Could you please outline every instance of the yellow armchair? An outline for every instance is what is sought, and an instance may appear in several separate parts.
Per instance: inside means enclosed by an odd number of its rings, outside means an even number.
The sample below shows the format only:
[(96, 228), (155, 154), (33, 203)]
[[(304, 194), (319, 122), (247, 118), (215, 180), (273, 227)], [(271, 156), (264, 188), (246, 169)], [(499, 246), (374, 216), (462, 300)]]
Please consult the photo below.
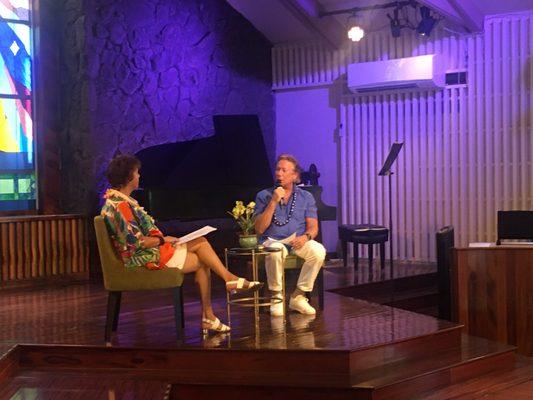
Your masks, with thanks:
[(110, 342), (111, 333), (117, 331), (120, 309), (122, 291), (140, 291), (173, 288), (175, 325), (178, 338), (182, 338), (184, 323), (182, 287), (184, 276), (178, 269), (170, 268), (159, 270), (149, 270), (144, 267), (128, 268), (126, 269), (122, 260), (116, 253), (102, 216), (95, 216), (94, 224), (104, 281), (104, 286), (108, 292), (108, 299), (105, 332), (104, 336), (106, 343)]

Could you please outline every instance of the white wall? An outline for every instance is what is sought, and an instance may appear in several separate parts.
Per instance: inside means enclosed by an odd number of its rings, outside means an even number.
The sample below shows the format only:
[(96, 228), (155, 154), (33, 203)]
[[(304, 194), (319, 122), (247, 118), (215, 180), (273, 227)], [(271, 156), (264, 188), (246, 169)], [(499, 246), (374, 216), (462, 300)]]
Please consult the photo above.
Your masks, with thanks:
[[(429, 39), (407, 34), (396, 40), (386, 30), (366, 36), (361, 42), (333, 52), (316, 44), (276, 46), (273, 51), (273, 87), (276, 91), (277, 145), (278, 152), (289, 145), (296, 154), (303, 153), (306, 160), (323, 160), (338, 167), (338, 180), (328, 178), (321, 182), (328, 196), (339, 195), (340, 223), (388, 222), (386, 182), (375, 176), (393, 140), (406, 143), (396, 167), (394, 201), (395, 259), (435, 261), (434, 233), (443, 225), (454, 225), (456, 234), (456, 243), (462, 247), (473, 241), (494, 241), (496, 233), (496, 211), (503, 209), (533, 209), (533, 12), (489, 18), (485, 23), (484, 34), (459, 36), (436, 30)], [(341, 79), (349, 63), (388, 59), (435, 53), (443, 55), (447, 70), (464, 69), (468, 70), (468, 86), (448, 87), (444, 90), (355, 97), (345, 96), (336, 100), (325, 95), (335, 81)], [(335, 126), (340, 126), (337, 148), (332, 136)], [(298, 152), (296, 143), (306, 143), (307, 150)]]
[[(330, 87), (319, 87), (301, 90), (284, 90), (275, 92), (276, 124), (276, 154), (287, 153), (294, 154), (306, 171), (312, 162), (316, 165), (320, 174), (319, 183), (324, 189), (321, 199), (328, 205), (337, 206), (338, 202), (337, 181), (337, 147), (335, 130), (338, 117), (338, 100), (332, 98)], [(336, 251), (337, 239), (337, 222), (322, 222), (324, 244), (328, 251)]]

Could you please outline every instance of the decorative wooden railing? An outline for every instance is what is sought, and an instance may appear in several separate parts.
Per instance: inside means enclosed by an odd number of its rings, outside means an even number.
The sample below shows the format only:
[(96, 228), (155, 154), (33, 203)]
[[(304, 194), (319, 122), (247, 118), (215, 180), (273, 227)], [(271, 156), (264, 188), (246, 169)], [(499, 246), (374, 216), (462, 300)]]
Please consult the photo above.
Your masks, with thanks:
[(9, 282), (19, 282), (69, 276), (88, 277), (89, 269), (89, 254), (86, 218), (81, 215), (47, 215), (43, 216), (26, 216), (0, 217), (0, 279), (1, 287), (9, 286)]

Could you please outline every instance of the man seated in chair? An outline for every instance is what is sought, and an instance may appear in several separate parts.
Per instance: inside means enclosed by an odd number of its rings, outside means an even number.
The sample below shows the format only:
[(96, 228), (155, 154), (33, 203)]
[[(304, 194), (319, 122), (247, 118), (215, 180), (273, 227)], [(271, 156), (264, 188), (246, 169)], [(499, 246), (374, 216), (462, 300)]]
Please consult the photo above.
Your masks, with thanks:
[[(316, 310), (309, 304), (304, 292), (311, 292), (315, 281), (325, 258), (326, 251), (323, 245), (314, 240), (318, 233), (318, 225), (317, 208), (312, 194), (296, 186), (300, 179), (301, 169), (296, 158), (291, 155), (283, 154), (278, 157), (275, 175), (277, 182), (275, 187), (263, 190), (257, 194), (255, 211), (256, 215), (255, 230), (261, 237), (261, 241), (272, 247), (282, 248), (280, 252), (271, 253), (266, 257), (265, 264), (269, 289), (272, 293), (272, 298), (282, 298), (282, 284), (283, 264), (289, 250), (286, 246), (278, 241), (286, 238), (295, 233), (296, 237), (291, 241), (289, 246), (297, 256), (303, 258), (304, 261), (295, 290), (290, 297), (289, 308), (304, 314), (315, 314)], [(270, 308), (271, 316), (283, 316), (283, 302), (276, 302)]]

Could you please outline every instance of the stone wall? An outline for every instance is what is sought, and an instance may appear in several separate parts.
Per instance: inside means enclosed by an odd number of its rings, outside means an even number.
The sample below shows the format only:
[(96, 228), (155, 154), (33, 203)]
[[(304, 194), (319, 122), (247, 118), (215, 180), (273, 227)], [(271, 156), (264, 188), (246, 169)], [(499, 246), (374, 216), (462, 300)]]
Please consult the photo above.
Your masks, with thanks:
[(263, 131), (269, 159), (273, 160), (275, 147), (273, 99), (271, 85), (270, 43), (223, 0), (85, 0), (65, 0), (65, 78), (63, 83), (64, 111), (62, 138), (62, 163), (64, 186), (63, 207), (65, 212), (93, 213), (98, 209), (98, 196), (106, 187), (104, 172), (107, 161), (118, 153), (134, 153), (148, 146), (209, 136), (213, 133), (212, 118), (213, 114), (258, 114)]

